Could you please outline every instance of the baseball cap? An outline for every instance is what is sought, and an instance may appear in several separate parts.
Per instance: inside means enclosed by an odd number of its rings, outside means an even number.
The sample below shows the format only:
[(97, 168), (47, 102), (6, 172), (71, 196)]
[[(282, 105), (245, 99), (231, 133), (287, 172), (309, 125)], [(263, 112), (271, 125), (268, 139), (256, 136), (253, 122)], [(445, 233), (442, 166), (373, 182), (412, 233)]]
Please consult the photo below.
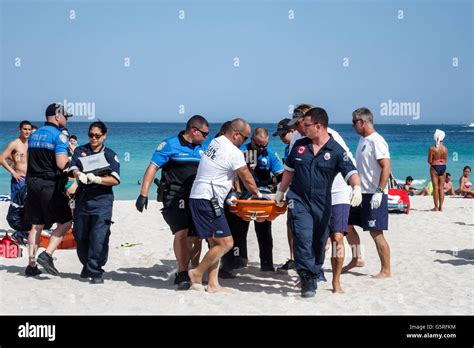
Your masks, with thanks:
[(69, 113), (66, 112), (63, 105), (61, 104), (51, 103), (46, 109), (45, 115), (46, 117), (58, 115), (63, 115), (67, 118), (72, 117), (73, 115)]
[(305, 116), (309, 110), (310, 110), (315, 107), (309, 104), (300, 104), (295, 108), (293, 113), (293, 117), (288, 124), (288, 126), (294, 126), (301, 117), (305, 117)]
[(277, 131), (276, 131), (271, 135), (275, 136), (279, 136), (284, 133), (290, 131), (288, 130), (294, 128), (288, 125), (291, 120), (292, 119), (287, 118), (283, 118), (277, 125)]

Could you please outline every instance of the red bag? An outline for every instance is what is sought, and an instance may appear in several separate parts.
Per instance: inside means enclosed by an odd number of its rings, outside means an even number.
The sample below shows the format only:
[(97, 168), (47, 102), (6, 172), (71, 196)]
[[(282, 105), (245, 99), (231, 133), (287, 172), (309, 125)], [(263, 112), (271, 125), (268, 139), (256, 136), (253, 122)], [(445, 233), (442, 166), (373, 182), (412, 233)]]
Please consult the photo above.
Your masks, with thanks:
[(2, 239), (0, 242), (0, 257), (11, 258), (17, 258), (22, 256), (22, 248), (19, 247), (18, 243), (14, 240), (6, 233), (6, 234)]

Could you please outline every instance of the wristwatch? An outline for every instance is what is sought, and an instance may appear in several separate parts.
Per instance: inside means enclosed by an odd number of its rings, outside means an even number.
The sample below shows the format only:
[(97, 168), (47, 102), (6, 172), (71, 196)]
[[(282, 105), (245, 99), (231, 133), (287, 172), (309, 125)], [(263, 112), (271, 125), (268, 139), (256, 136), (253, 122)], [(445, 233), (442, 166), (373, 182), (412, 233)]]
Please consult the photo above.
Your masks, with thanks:
[(374, 192), (379, 193), (383, 193), (384, 192), (382, 188), (381, 187), (377, 187), (376, 191)]

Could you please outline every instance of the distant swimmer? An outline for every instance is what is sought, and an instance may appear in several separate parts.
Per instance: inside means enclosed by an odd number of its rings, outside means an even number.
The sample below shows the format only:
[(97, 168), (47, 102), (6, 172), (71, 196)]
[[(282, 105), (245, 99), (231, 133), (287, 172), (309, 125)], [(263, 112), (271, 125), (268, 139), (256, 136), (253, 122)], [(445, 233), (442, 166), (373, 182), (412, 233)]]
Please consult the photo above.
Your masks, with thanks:
[(446, 166), (448, 155), (448, 149), (444, 146), (443, 141), (445, 137), (445, 134), (442, 130), (436, 129), (434, 136), (435, 145), (434, 145), (429, 148), (428, 161), (430, 165), (430, 172), (431, 180), (433, 184), (433, 192), (434, 208), (430, 211), (442, 211), (442, 207), (444, 200), (444, 186), (446, 179)]
[(0, 163), (11, 175), (11, 200), (13, 201), (17, 192), (18, 192), (24, 187), (26, 182), (27, 164), (28, 139), (32, 131), (32, 127), (30, 121), (22, 121), (19, 125), (19, 136), (16, 140), (11, 141), (0, 155)]

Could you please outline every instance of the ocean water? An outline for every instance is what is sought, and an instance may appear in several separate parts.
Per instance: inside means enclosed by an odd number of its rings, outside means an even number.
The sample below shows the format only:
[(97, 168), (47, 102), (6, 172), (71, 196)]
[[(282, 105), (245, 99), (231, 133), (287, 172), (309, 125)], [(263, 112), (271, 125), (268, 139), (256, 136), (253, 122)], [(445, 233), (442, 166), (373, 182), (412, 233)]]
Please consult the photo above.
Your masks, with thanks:
[[(433, 134), (436, 128), (446, 131), (445, 145), (449, 148), (448, 170), (452, 175), (455, 187), (465, 165), (474, 166), (474, 128), (460, 125), (376, 125), (377, 130), (386, 140), (389, 145), (392, 161), (392, 171), (396, 179), (401, 180), (410, 175), (415, 179), (414, 186), (420, 188), (424, 186), (429, 178), (429, 166), (427, 162), (428, 149), (433, 143)], [(136, 182), (142, 179), (145, 170), (153, 153), (157, 146), (163, 139), (175, 135), (185, 127), (184, 123), (111, 123), (107, 124), (109, 128), (106, 145), (117, 153), (121, 163), (121, 184), (114, 188), (116, 199), (128, 200), (137, 198), (141, 186)], [(355, 132), (350, 124), (330, 124), (331, 127), (340, 133), (353, 153), (355, 153), (359, 137)], [(0, 122), (0, 149), (4, 149), (8, 142), (18, 136), (18, 122), (5, 122)], [(67, 125), (71, 133), (77, 135), (79, 145), (87, 142), (88, 123), (76, 123), (72, 122)], [(10, 193), (10, 174), (0, 167), (0, 194)], [(284, 145), (277, 137), (271, 137), (269, 146), (274, 148), (279, 155), (283, 155)], [(251, 128), (260, 127), (266, 127), (271, 133), (277, 124), (265, 124), (253, 123)], [(220, 124), (210, 124), (210, 135), (215, 134), (220, 128)], [(150, 191), (150, 196), (154, 197), (155, 193)]]

